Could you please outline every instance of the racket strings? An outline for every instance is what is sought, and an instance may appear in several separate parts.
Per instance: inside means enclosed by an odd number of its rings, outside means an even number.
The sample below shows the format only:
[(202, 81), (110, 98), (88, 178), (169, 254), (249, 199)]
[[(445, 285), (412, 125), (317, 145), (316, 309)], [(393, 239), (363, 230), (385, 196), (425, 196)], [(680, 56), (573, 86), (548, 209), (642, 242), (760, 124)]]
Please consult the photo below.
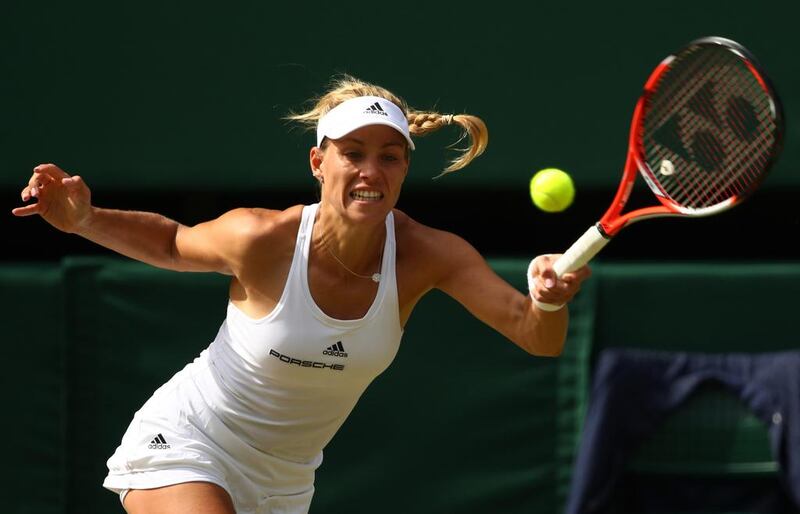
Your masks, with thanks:
[[(697, 90), (685, 87), (685, 105), (699, 115), (689, 119), (694, 121), (685, 125), (684, 132), (698, 134), (693, 146), (693, 150), (703, 168), (714, 170), (720, 168), (726, 164), (729, 169), (739, 169), (744, 170), (742, 174), (724, 186), (712, 181), (703, 182), (704, 173), (679, 174), (678, 177), (689, 177), (688, 188), (679, 178), (671, 180), (667, 177), (662, 181), (665, 188), (678, 198), (675, 190), (676, 186), (684, 196), (684, 203), (690, 202), (699, 205), (717, 204), (719, 200), (710, 193), (715, 190), (723, 199), (738, 194), (743, 194), (758, 177), (758, 167), (748, 166), (742, 162), (736, 162), (751, 155), (736, 148), (739, 140), (746, 140), (750, 143), (754, 143), (750, 134), (745, 133), (745, 118), (739, 110), (727, 106), (725, 115), (731, 130), (721, 130), (722, 120), (717, 109), (712, 104), (714, 100), (711, 83), (730, 84), (731, 67), (722, 66), (715, 69)], [(710, 127), (716, 131), (716, 135), (708, 136), (709, 132), (698, 132), (702, 126)], [(725, 148), (730, 149), (727, 153), (733, 156), (729, 163), (724, 162), (726, 155)], [(659, 159), (669, 158), (667, 152), (662, 151), (657, 154)], [(762, 155), (757, 164), (766, 164)], [(718, 174), (719, 180), (725, 178), (726, 174)], [(742, 93), (752, 97), (752, 91)], [(676, 103), (684, 103), (683, 98), (679, 98)], [(747, 104), (745, 100), (734, 105)]]
[[(700, 115), (692, 118), (695, 126), (689, 125), (685, 128), (685, 133), (695, 133), (696, 137), (692, 147), (697, 162), (706, 170), (716, 170), (721, 167), (726, 156), (725, 148), (733, 149), (732, 155), (742, 155), (736, 152), (734, 136), (731, 131), (720, 130), (721, 122), (719, 111), (722, 106), (713, 105), (714, 99), (712, 88), (713, 83), (729, 84), (729, 77), (720, 76), (720, 72), (728, 72), (732, 69), (727, 66), (717, 66), (696, 92), (687, 87), (686, 93), (689, 98), (685, 103), (691, 110)], [(734, 182), (729, 181), (725, 188), (721, 188), (719, 183), (702, 181), (703, 176), (699, 174), (694, 174), (693, 186), (697, 193), (691, 199), (694, 203), (713, 201), (713, 197), (709, 199), (708, 190), (713, 189), (724, 195), (736, 194), (742, 190), (742, 186), (729, 192), (727, 188)], [(714, 123), (710, 130), (698, 131), (698, 122), (705, 119), (705, 126), (710, 122)], [(727, 118), (731, 117), (730, 108), (726, 114)]]
[[(661, 146), (659, 162), (667, 161), (673, 165), (677, 164), (677, 175), (664, 175), (655, 177), (664, 190), (674, 198), (683, 198), (682, 204), (697, 191), (702, 189), (702, 182), (696, 168), (687, 172), (686, 166), (692, 164), (693, 160), (690, 154), (691, 146), (686, 142), (685, 134), (698, 132), (701, 126), (717, 120), (718, 116), (702, 116), (706, 112), (717, 112), (707, 107), (702, 98), (711, 94), (711, 89), (703, 89), (706, 84), (710, 85), (711, 77), (706, 77), (701, 71), (710, 69), (714, 55), (709, 52), (693, 59), (679, 58), (673, 59), (672, 66), (667, 76), (670, 80), (662, 79), (657, 94), (651, 97), (651, 106), (648, 119), (659, 125), (662, 118), (667, 118), (666, 129), (671, 133), (665, 145)], [(680, 111), (687, 105), (689, 110), (699, 112), (701, 116), (680, 116)], [(662, 132), (656, 139), (664, 140)], [(682, 158), (676, 160), (673, 153)]]
[[(727, 96), (725, 108), (725, 117), (729, 130), (722, 130), (718, 135), (727, 151), (725, 156), (729, 160), (722, 163), (729, 169), (739, 173), (720, 173), (716, 179), (707, 185), (706, 192), (717, 191), (723, 197), (745, 194), (753, 185), (757, 184), (767, 165), (772, 132), (757, 133), (760, 123), (769, 124), (770, 116), (769, 98), (765, 95), (755, 79), (749, 72), (743, 73), (743, 64), (738, 63), (740, 68), (730, 68), (731, 72), (722, 82), (729, 90), (721, 96)], [(760, 121), (754, 105), (764, 99), (768, 100), (759, 109), (761, 116)], [(749, 131), (747, 120), (752, 122)], [(744, 98), (753, 99), (752, 103)]]
[(687, 50), (670, 61), (647, 103), (641, 137), (647, 162), (660, 189), (676, 203), (689, 208), (705, 208), (721, 203), (732, 197), (746, 195), (758, 185), (769, 166), (772, 149), (777, 144), (777, 130), (772, 99), (740, 56), (723, 47), (699, 46)]
[[(719, 117), (706, 114), (713, 108), (715, 113), (721, 106), (710, 106), (707, 87), (690, 98), (695, 105), (690, 105), (692, 110), (714, 123), (716, 127), (698, 126), (699, 117), (693, 117), (695, 123), (683, 127), (686, 133), (694, 133), (695, 137), (690, 146), (696, 163), (702, 170), (713, 172), (717, 175), (712, 176), (697, 170), (692, 174), (681, 173), (677, 177), (689, 177), (688, 187), (684, 181), (675, 181), (680, 185), (684, 195), (684, 202), (702, 206), (715, 203), (727, 197), (745, 192), (750, 185), (755, 182), (759, 174), (759, 169), (765, 161), (757, 159), (760, 152), (755, 151), (756, 161), (749, 166), (741, 162), (724, 162), (728, 154), (735, 156), (739, 161), (753, 154), (746, 152), (742, 153), (741, 148), (737, 148), (738, 139), (742, 139), (743, 131), (739, 129), (735, 135), (732, 130), (726, 131), (719, 129)], [(733, 174), (732, 178), (717, 171), (727, 165), (728, 170), (740, 170), (739, 174)], [(731, 109), (727, 109), (726, 118), (731, 118)], [(711, 80), (718, 79), (725, 77), (712, 77)]]

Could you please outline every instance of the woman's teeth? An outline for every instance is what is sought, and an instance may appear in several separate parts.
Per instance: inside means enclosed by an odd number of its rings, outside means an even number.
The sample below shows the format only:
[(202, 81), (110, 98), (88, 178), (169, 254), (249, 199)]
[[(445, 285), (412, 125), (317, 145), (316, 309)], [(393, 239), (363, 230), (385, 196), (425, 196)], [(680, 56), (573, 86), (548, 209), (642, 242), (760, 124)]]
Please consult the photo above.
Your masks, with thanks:
[(378, 200), (382, 198), (382, 193), (375, 191), (354, 191), (350, 193), (351, 198), (358, 200), (368, 201), (373, 200)]

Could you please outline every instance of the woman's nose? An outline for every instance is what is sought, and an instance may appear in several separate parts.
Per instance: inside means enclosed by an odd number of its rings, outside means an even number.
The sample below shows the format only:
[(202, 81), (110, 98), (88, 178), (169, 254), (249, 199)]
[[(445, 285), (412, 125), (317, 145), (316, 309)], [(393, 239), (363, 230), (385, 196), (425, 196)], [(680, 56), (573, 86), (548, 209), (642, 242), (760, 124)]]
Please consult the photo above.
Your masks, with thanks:
[(372, 176), (377, 172), (379, 168), (379, 164), (377, 159), (365, 159), (359, 167), (359, 176)]

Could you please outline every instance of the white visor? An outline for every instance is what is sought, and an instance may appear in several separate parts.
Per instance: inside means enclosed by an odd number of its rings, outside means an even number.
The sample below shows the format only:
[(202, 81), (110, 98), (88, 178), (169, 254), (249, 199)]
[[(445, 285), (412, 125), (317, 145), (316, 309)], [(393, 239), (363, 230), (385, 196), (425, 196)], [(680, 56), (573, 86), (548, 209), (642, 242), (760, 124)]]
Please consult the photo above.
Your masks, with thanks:
[(384, 125), (392, 127), (403, 135), (409, 144), (410, 149), (414, 150), (415, 146), (410, 136), (407, 118), (398, 106), (384, 98), (372, 96), (361, 96), (343, 102), (332, 109), (319, 120), (317, 127), (317, 146), (321, 145), (324, 138), (338, 139), (362, 127), (370, 125)]

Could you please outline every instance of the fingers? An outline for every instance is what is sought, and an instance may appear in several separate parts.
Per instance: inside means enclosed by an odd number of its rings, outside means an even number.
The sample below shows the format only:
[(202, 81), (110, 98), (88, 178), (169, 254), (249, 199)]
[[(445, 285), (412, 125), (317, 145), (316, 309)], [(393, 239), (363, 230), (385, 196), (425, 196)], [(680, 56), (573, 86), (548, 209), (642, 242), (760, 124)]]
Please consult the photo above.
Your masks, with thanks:
[(40, 213), (39, 212), (40, 207), (38, 203), (35, 203), (30, 205), (22, 207), (14, 208), (12, 211), (12, 215), (20, 217), (29, 216)]
[(546, 303), (559, 305), (570, 301), (579, 290), (582, 282), (591, 275), (591, 271), (587, 266), (565, 273), (559, 278), (552, 267), (561, 255), (548, 254), (536, 257), (531, 263), (529, 273), (529, 284), (530, 292), (536, 300)]
[(34, 175), (37, 175), (50, 178), (52, 180), (59, 180), (66, 177), (69, 177), (69, 175), (54, 164), (41, 164), (37, 166), (33, 169)]
[(564, 273), (561, 277), (557, 277), (553, 267), (555, 263), (561, 256), (557, 254), (545, 254), (536, 257), (533, 262), (531, 270), (534, 275), (539, 276), (547, 283), (547, 287), (554, 287), (557, 280), (569, 283), (576, 282), (580, 283), (591, 275), (591, 270), (587, 265), (580, 268)]
[(549, 254), (544, 254), (536, 257), (531, 264), (531, 270), (535, 275), (539, 276), (544, 273), (549, 275), (548, 269), (552, 273), (552, 276), (555, 277), (555, 273), (553, 269), (553, 266), (559, 255)]
[[(53, 164), (41, 164), (35, 167), (26, 187), (21, 191), (20, 195), (23, 202), (27, 202), (32, 198), (38, 198), (44, 189), (53, 184), (62, 185), (74, 188), (80, 186), (82, 182), (78, 176), (72, 177), (57, 166)], [(78, 180), (71, 180), (77, 178)]]
[(26, 202), (33, 198), (38, 197), (44, 188), (54, 183), (60, 183), (61, 179), (70, 176), (53, 164), (42, 164), (35, 167), (26, 187), (22, 190), (21, 195), (22, 201)]
[(543, 283), (544, 287), (548, 289), (552, 289), (558, 285), (558, 277), (554, 269), (550, 266), (546, 266), (540, 271), (539, 276)]
[[(62, 184), (63, 179), (70, 176), (53, 164), (41, 164), (35, 167), (26, 187), (21, 191), (20, 195), (22, 202), (27, 202), (35, 198), (39, 200), (45, 189), (54, 184)], [(13, 209), (12, 214), (16, 216), (28, 216), (41, 213), (44, 206), (41, 201), (34, 204)]]
[(52, 179), (48, 177), (44, 177), (34, 174), (30, 179), (26, 188), (29, 195), (33, 197), (37, 197), (41, 192), (44, 187), (52, 183)]
[(579, 285), (575, 283), (571, 283), (561, 279), (550, 281), (540, 276), (538, 282), (535, 296), (542, 302), (554, 304), (563, 304), (570, 300), (579, 289)]
[(33, 170), (33, 174), (28, 183), (30, 187), (36, 187), (40, 189), (46, 185), (54, 183), (60, 183), (63, 178), (69, 178), (68, 174), (53, 164), (46, 164), (37, 166)]
[(578, 269), (564, 274), (561, 278), (564, 281), (568, 283), (575, 283), (579, 284), (591, 276), (591, 270), (588, 266), (584, 266)]
[(21, 193), (21, 198), (23, 202), (27, 202), (33, 198), (39, 197), (40, 192), (41, 184), (37, 182), (38, 183), (30, 184), (23, 189)]
[(61, 184), (65, 186), (71, 190), (75, 190), (80, 188), (84, 185), (83, 181), (81, 177), (77, 175), (61, 179)]
[(563, 290), (565, 286), (564, 282), (559, 280), (553, 268), (553, 264), (558, 256), (550, 255), (540, 255), (531, 261), (528, 270), (528, 283), (530, 295), (538, 302), (547, 304), (558, 305), (565, 303)]

